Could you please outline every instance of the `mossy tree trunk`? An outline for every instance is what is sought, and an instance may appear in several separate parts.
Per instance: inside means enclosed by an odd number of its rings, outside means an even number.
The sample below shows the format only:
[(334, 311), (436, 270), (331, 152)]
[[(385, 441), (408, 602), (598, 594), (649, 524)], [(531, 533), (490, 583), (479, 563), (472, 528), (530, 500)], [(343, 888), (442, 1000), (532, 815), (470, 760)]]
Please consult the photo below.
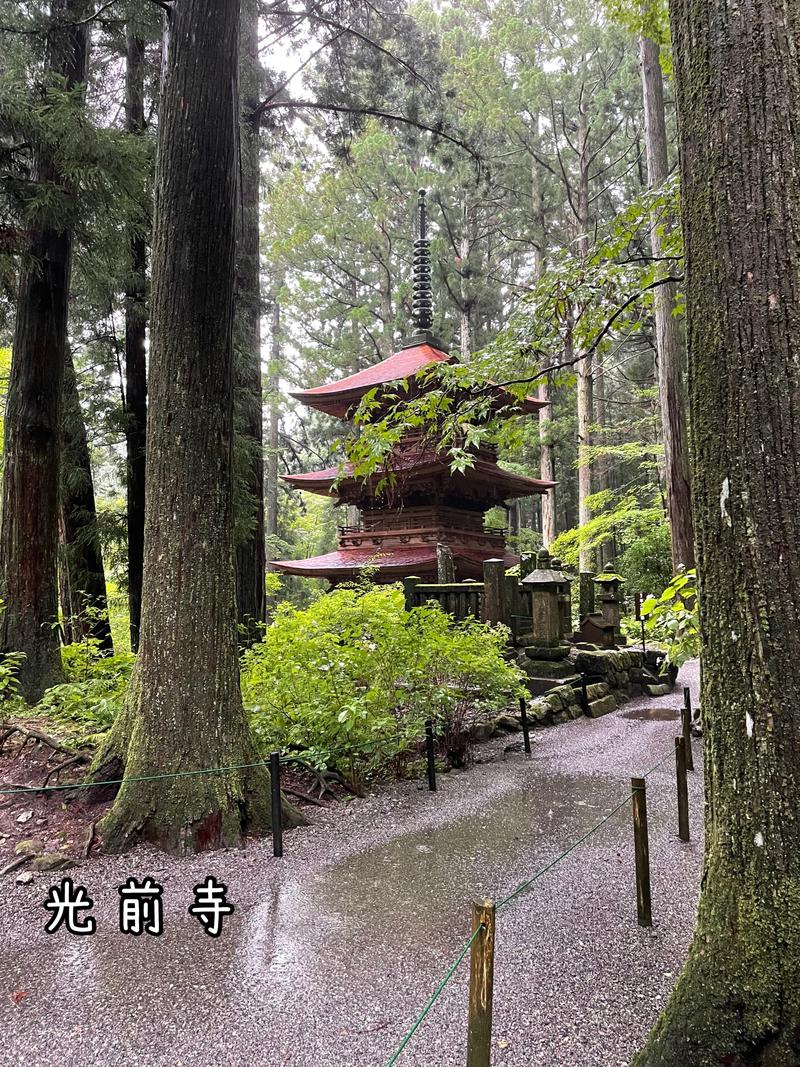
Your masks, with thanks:
[(784, 1067), (800, 1063), (800, 566), (800, 125), (800, 10), (780, 0), (673, 0), (671, 7), (679, 105), (684, 229), (686, 248), (693, 493), (699, 567), (703, 647), (702, 699), (707, 794), (705, 868), (696, 932), (686, 964), (667, 1007), (643, 1051), (634, 1060), (635, 1067), (704, 1067), (709, 1065)]
[(261, 314), (259, 236), (260, 153), (259, 148), (259, 125), (250, 118), (260, 101), (262, 79), (258, 53), (258, 9), (256, 0), (241, 0), (239, 83), (241, 133), (240, 146), (236, 270), (235, 331), (236, 420), (239, 485), (237, 496), (237, 538), (236, 553), (237, 609), (241, 640), (250, 644), (259, 637), (259, 625), (266, 619), (264, 490), (263, 405), (262, 391), (260, 322)]
[(67, 352), (65, 362), (63, 409), (63, 446), (61, 468), (60, 532), (62, 546), (63, 586), (62, 605), (65, 630), (69, 629), (72, 641), (90, 637), (99, 642), (99, 652), (113, 656), (113, 640), (109, 620), (105, 573), (98, 526), (94, 482), (85, 423), (79, 395), (76, 375), (71, 353)]
[[(63, 680), (58, 635), (58, 578), (57, 573), (61, 418), (72, 249), (70, 212), (74, 209), (72, 193), (45, 146), (34, 146), (34, 179), (66, 194), (64, 216), (37, 222), (32, 228), (26, 260), (20, 272), (11, 370), (6, 408), (0, 546), (0, 595), (4, 604), (0, 620), (0, 649), (26, 654), (19, 673), (21, 693), (31, 703), (38, 701), (45, 689)], [(86, 82), (87, 28), (79, 23), (87, 8), (83, 0), (52, 0), (42, 90), (45, 97), (55, 74), (61, 85), (73, 87)]]
[[(147, 253), (145, 236), (137, 230), (129, 238), (129, 270), (125, 298), (125, 403), (128, 588), (131, 649), (138, 652), (140, 631), (144, 543), (145, 475), (147, 396), (146, 343), (147, 314), (146, 299), (146, 263)], [(145, 44), (133, 24), (126, 28), (126, 129), (132, 134), (143, 136), (145, 131), (144, 84)]]
[[(152, 281), (152, 312), (146, 476), (145, 552), (140, 650), (125, 711), (116, 721), (94, 768), (101, 774), (123, 770), (127, 778), (256, 763), (257, 757), (243, 709), (239, 686), (236, 620), (232, 475), (234, 242), (236, 214), (238, 0), (183, 0), (172, 7), (158, 137)], [(175, 852), (199, 851), (238, 841), (243, 831), (265, 829), (269, 821), (269, 775), (262, 766), (188, 777), (126, 782), (100, 827), (107, 851), (121, 851), (144, 839)]]

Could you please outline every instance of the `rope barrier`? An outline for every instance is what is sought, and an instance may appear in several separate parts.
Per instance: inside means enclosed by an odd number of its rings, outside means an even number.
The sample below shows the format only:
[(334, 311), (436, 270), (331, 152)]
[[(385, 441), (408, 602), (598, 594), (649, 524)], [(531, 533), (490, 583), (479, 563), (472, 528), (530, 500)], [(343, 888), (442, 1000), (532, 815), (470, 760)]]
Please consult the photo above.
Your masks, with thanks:
[(582, 836), (574, 842), (562, 853), (538, 871), (529, 879), (517, 886), (511, 893), (496, 904), (496, 908), (498, 911), (524, 892), (541, 877), (553, 868), (580, 845), (584, 842), (630, 802), (631, 797), (629, 793), (617, 806)]
[(444, 990), (471, 948), (475, 940), (485, 927), (481, 924), (476, 929), (463, 947), (458, 956), (445, 975), (393, 1054), (387, 1062), (386, 1067), (393, 1067), (412, 1038)]
[(253, 763), (234, 765), (223, 767), (174, 772), (145, 776), (133, 776), (115, 780), (93, 781), (37, 787), (30, 786), (17, 788), (0, 790), (0, 795), (35, 794), (45, 792), (90, 788), (125, 784), (131, 782), (143, 782), (210, 774), (226, 773), (241, 770), (266, 766), (264, 760)]

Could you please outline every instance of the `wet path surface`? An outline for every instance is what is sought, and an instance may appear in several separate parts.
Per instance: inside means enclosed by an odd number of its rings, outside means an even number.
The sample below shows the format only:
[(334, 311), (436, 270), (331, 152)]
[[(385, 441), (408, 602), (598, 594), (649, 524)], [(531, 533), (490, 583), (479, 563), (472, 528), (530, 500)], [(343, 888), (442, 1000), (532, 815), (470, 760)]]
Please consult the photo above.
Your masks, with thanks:
[[(286, 835), (284, 860), (272, 859), (270, 842), (179, 862), (143, 848), (125, 858), (105, 857), (71, 874), (92, 896), (98, 932), (90, 937), (45, 934), (44, 897), (61, 876), (41, 874), (28, 887), (5, 882), (0, 927), (0, 1064), (204, 1066), (222, 1064), (382, 1067), (469, 934), (470, 902), (477, 897), (500, 898), (571, 844), (624, 797), (630, 776), (642, 773), (666, 755), (666, 763), (648, 777), (654, 928), (642, 931), (636, 924), (630, 808), (626, 807), (498, 915), (493, 1065), (623, 1067), (656, 1017), (684, 957), (692, 927), (700, 872), (701, 785), (698, 772), (689, 783), (693, 841), (683, 846), (677, 839), (672, 740), (678, 728), (671, 712), (680, 705), (680, 686), (672, 696), (625, 707), (614, 715), (535, 732), (533, 758), (525, 760), (514, 737), (478, 748), (479, 764), (442, 778), (436, 795), (411, 782), (314, 816), (314, 826)], [(467, 968), (463, 966), (398, 1062), (409, 1067), (464, 1067)], [(119, 884), (148, 875), (164, 885), (164, 934), (159, 937), (122, 935), (118, 929)], [(235, 908), (219, 939), (211, 939), (187, 910), (195, 885), (211, 873), (225, 883)], [(691, 664), (684, 668), (679, 684), (697, 683)]]

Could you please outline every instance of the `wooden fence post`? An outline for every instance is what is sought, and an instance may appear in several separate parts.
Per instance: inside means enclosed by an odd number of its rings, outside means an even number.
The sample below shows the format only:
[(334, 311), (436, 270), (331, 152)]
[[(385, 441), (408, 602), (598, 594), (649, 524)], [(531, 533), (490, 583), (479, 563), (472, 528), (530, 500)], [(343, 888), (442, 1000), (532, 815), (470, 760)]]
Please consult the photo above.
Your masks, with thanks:
[(280, 752), (274, 751), (270, 756), (271, 794), (271, 813), (273, 844), (273, 856), (279, 858), (283, 856), (282, 831), (282, 810), (280, 776)]
[(491, 901), (473, 904), (473, 920), (472, 931), (481, 930), (473, 942), (471, 950), (469, 1000), (467, 1067), (490, 1067), (491, 1050), (495, 930), (495, 904)]
[(652, 926), (651, 893), (648, 830), (646, 795), (646, 781), (641, 778), (631, 778), (634, 834), (638, 924), (646, 928)]
[(688, 770), (694, 770), (693, 754), (691, 743), (691, 721), (692, 717), (691, 696), (691, 692), (689, 687), (684, 687), (684, 706), (682, 710), (682, 731), (686, 747), (686, 765)]
[(686, 756), (686, 739), (682, 736), (675, 739), (677, 790), (679, 839), (687, 843), (690, 839), (688, 801), (687, 767)]

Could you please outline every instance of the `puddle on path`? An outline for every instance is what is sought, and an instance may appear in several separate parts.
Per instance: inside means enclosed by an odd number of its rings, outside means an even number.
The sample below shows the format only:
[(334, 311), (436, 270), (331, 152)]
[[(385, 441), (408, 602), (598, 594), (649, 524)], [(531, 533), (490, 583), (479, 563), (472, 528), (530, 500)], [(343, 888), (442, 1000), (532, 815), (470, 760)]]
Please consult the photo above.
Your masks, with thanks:
[(484, 811), (435, 828), (410, 833), (358, 854), (301, 882), (287, 882), (251, 916), (250, 937), (240, 944), (254, 972), (267, 968), (273, 979), (295, 984), (309, 971), (338, 958), (345, 968), (352, 959), (364, 959), (391, 944), (398, 953), (423, 948), (432, 954), (452, 948), (454, 930), (462, 927), (473, 899), (503, 895), (601, 818), (618, 801), (624, 789), (617, 778), (575, 779), (564, 777), (540, 777), (524, 790), (512, 792), (494, 801)]

